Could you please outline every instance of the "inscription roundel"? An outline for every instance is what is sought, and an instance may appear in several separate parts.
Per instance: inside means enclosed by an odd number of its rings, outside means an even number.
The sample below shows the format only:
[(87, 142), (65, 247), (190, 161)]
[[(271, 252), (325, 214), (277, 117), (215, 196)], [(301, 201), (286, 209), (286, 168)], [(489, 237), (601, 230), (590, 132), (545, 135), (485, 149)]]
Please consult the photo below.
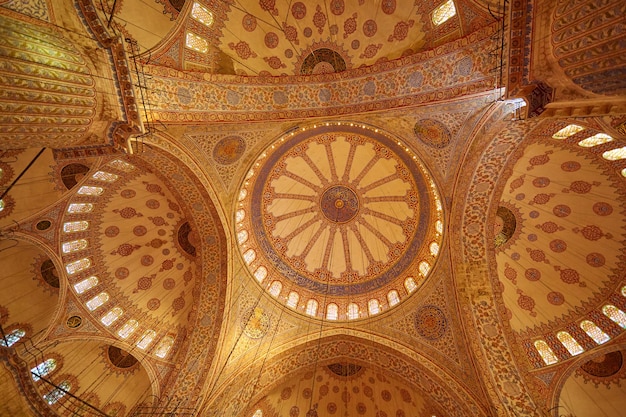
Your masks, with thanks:
[[(240, 193), (240, 204), (236, 216), (236, 231), (242, 255), (252, 274), (273, 295), (294, 309), (312, 299), (325, 311), (325, 303), (336, 303), (339, 308), (338, 320), (346, 318), (348, 304), (356, 303), (359, 308), (352, 307), (350, 319), (358, 318), (358, 311), (368, 310), (372, 298), (378, 300), (377, 312), (391, 290), (406, 297), (405, 282), (411, 275), (411, 292), (422, 283), (437, 255), (429, 249), (432, 243), (441, 244), (441, 206), (434, 183), (418, 159), (405, 146), (376, 129), (365, 126), (330, 124), (287, 134), (268, 148), (255, 162)], [(425, 273), (414, 273), (424, 269), (423, 262), (430, 264)]]

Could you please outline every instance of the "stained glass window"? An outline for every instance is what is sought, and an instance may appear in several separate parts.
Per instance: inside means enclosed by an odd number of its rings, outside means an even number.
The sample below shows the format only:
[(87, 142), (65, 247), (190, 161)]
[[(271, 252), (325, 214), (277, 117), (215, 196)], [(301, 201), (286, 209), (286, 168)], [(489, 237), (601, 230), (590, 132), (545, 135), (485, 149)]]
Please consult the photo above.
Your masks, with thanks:
[(132, 319), (128, 321), (127, 321), (118, 332), (118, 334), (122, 339), (126, 339), (127, 338), (136, 330), (139, 325), (138, 321), (133, 319)]
[(186, 46), (189, 48), (201, 53), (206, 53), (208, 50), (208, 41), (202, 37), (199, 36), (190, 32), (187, 32), (186, 39)]
[(295, 308), (296, 307), (299, 300), (299, 294), (296, 292), (292, 291), (289, 295), (287, 300), (286, 305), (291, 308)]
[(97, 196), (102, 194), (104, 190), (102, 187), (86, 186), (81, 186), (79, 190), (78, 189), (78, 194), (82, 195), (86, 195)]
[(404, 283), (407, 292), (411, 293), (412, 292), (417, 288), (417, 284), (416, 283), (412, 277), (407, 277)]
[(605, 315), (622, 328), (626, 329), (626, 314), (620, 309), (619, 309), (613, 305), (605, 305), (602, 309), (603, 314)]
[(558, 359), (552, 350), (544, 340), (538, 340), (534, 342), (534, 345), (546, 365), (550, 365), (558, 362)]
[(108, 182), (113, 182), (118, 179), (118, 175), (111, 173), (103, 171), (97, 171), (92, 177), (97, 180)]
[(83, 258), (65, 265), (67, 273), (71, 275), (86, 269), (87, 268), (91, 266), (91, 260), (88, 258)]
[(117, 159), (110, 162), (109, 165), (119, 170), (126, 172), (130, 172), (130, 171), (134, 170), (135, 167), (133, 165), (118, 159)]
[(86, 213), (90, 212), (93, 208), (93, 204), (89, 203), (73, 203), (68, 206), (67, 212), (70, 213), (74, 214), (81, 213)]
[(267, 270), (264, 266), (260, 266), (255, 272), (254, 275), (258, 282), (262, 282), (265, 278), (267, 275)]
[(152, 330), (146, 330), (139, 341), (137, 342), (136, 346), (141, 349), (144, 350), (150, 345), (156, 336), (156, 332)]
[(380, 304), (378, 300), (376, 299), (370, 299), (368, 302), (368, 310), (370, 315), (374, 315), (379, 313), (380, 311)]
[(601, 344), (605, 343), (610, 340), (610, 337), (605, 333), (595, 324), (588, 320), (586, 320), (582, 322), (581, 321), (580, 326), (596, 343)]
[(426, 276), (430, 270), (430, 265), (428, 262), (424, 261), (423, 261), (419, 263), (419, 270), (423, 276)]
[(327, 308), (326, 317), (327, 320), (337, 320), (338, 318), (338, 307), (336, 304), (332, 303), (328, 304)]
[(348, 319), (355, 319), (359, 318), (359, 310), (358, 305), (354, 303), (351, 303), (348, 305), (347, 312)]
[(86, 304), (87, 308), (91, 311), (95, 310), (109, 300), (109, 296), (107, 292), (102, 292), (88, 301)]
[(390, 306), (393, 306), (399, 303), (400, 301), (398, 293), (396, 290), (390, 290), (387, 295), (387, 298)]
[(441, 25), (442, 24), (454, 16), (455, 16), (456, 12), (455, 6), (453, 0), (448, 0), (433, 11), (432, 17), (432, 21), (435, 26)]
[(25, 336), (26, 332), (24, 330), (20, 329), (14, 329), (14, 330), (9, 333), (10, 334), (5, 334), (5, 338), (0, 338), (0, 346), (6, 347), (10, 347), (17, 343), (21, 338)]
[(247, 230), (242, 230), (237, 233), (237, 239), (239, 244), (242, 244), (248, 240), (248, 234)]
[(62, 245), (62, 249), (63, 253), (69, 253), (77, 251), (84, 249), (88, 246), (88, 241), (85, 239), (78, 239), (80, 240), (76, 240), (68, 242), (64, 242)]
[(155, 351), (155, 355), (160, 358), (165, 358), (174, 344), (174, 338), (170, 336), (165, 336), (160, 342), (157, 347)]
[(75, 284), (74, 287), (75, 291), (79, 294), (81, 294), (97, 285), (99, 282), (98, 278), (95, 276), (91, 276)]
[(612, 161), (624, 159), (626, 158), (626, 146), (624, 147), (618, 148), (604, 152), (602, 155), (604, 159)]
[(565, 139), (585, 129), (584, 128), (584, 127), (578, 125), (572, 124), (569, 125), (561, 129), (552, 136), (552, 138), (557, 139)]
[(318, 307), (318, 303), (316, 300), (312, 299), (309, 299), (306, 306), (306, 314), (311, 316), (315, 316), (317, 312)]
[(77, 232), (87, 230), (89, 226), (89, 222), (85, 221), (74, 221), (72, 222), (68, 222), (64, 223), (63, 228), (63, 232), (68, 233)]
[(59, 386), (43, 396), (44, 400), (50, 405), (54, 404), (69, 392), (71, 388), (71, 384), (67, 381), (63, 381)]
[(111, 310), (104, 316), (101, 318), (101, 322), (106, 326), (108, 327), (109, 326), (114, 322), (123, 314), (123, 310), (118, 307), (116, 307)]
[(273, 281), (270, 286), (268, 292), (275, 297), (278, 297), (282, 289), (282, 283), (279, 281)]
[(196, 2), (194, 2), (192, 7), (191, 16), (208, 27), (212, 26), (214, 19), (213, 14), (205, 7)]
[(559, 340), (566, 348), (572, 356), (574, 356), (584, 352), (584, 350), (578, 342), (567, 332), (563, 331), (556, 334)]
[(613, 141), (612, 137), (603, 133), (599, 133), (578, 142), (578, 145), (582, 147), (592, 147), (597, 146), (601, 144)]
[(49, 358), (35, 367), (31, 369), (31, 374), (34, 381), (37, 381), (44, 377), (56, 369), (57, 363), (55, 359)]
[(243, 254), (244, 260), (248, 265), (252, 263), (256, 258), (256, 253), (253, 249), (249, 249)]
[(439, 244), (436, 242), (432, 242), (429, 247), (431, 255), (436, 256), (438, 256), (437, 255), (439, 251)]

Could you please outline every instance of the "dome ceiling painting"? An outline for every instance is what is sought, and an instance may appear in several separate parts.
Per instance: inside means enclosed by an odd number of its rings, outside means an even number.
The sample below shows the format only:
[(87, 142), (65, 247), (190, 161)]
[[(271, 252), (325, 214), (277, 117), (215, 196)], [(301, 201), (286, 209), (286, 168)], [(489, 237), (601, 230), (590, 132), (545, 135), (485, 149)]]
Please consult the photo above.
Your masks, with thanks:
[(162, 0), (143, 2), (137, 0), (110, 1), (96, 6), (106, 22), (113, 12), (112, 26), (126, 38), (134, 40), (146, 60), (181, 69), (201, 70), (250, 76), (307, 75), (341, 72), (349, 69), (365, 67), (410, 55), (459, 38), (491, 23), (493, 19), (485, 7), (469, 0), (452, 2), (427, 0), (421, 1), (385, 0), (380, 2), (335, 0), (327, 1), (292, 1), (259, 0), (243, 2), (214, 2), (203, 0), (172, 1)]
[(425, 395), (414, 389), (407, 389), (407, 381), (400, 380), (397, 375), (344, 360), (344, 361), (318, 365), (315, 369), (308, 370), (277, 386), (253, 407), (249, 415), (256, 409), (262, 409), (274, 416), (336, 415), (340, 416), (360, 415), (406, 417), (410, 416), (421, 417), (428, 417), (441, 414), (441, 410)]
[(353, 123), (324, 123), (286, 133), (262, 153), (252, 166), (240, 191), (236, 215), (236, 231), (241, 253), (252, 275), (272, 296), (299, 312), (332, 320), (355, 319), (375, 315), (397, 304), (420, 286), (435, 264), (442, 240), (443, 226), (442, 206), (433, 179), (415, 155), (399, 141), (393, 139), (378, 129)]
[[(79, 186), (76, 196), (71, 198), (63, 221), (69, 228), (88, 220), (88, 229), (84, 232), (78, 231), (65, 233), (62, 239), (63, 260), (75, 292), (99, 321), (104, 319), (103, 314), (117, 307), (119, 314), (108, 326), (120, 332), (123, 323), (131, 323), (130, 333), (125, 338), (139, 342), (143, 335), (150, 335), (150, 346), (165, 338), (183, 339), (194, 299), (193, 295), (199, 269), (196, 258), (195, 233), (181, 206), (165, 184), (154, 175), (137, 166), (118, 159), (103, 166)], [(84, 280), (98, 274), (98, 282), (92, 285)], [(167, 330), (161, 334), (149, 333), (155, 329)], [(91, 264), (100, 271), (95, 275), (90, 269)], [(90, 264), (83, 267), (82, 260)]]
[(606, 341), (603, 337), (593, 341), (580, 327), (582, 320), (591, 320), (609, 337), (620, 334), (622, 329), (602, 312), (604, 305), (609, 304), (624, 308), (622, 289), (624, 274), (624, 242), (626, 197), (621, 175), (602, 158), (603, 149), (585, 148), (576, 143), (599, 132), (589, 126), (565, 141), (553, 138), (552, 134), (565, 125), (561, 123), (544, 123), (528, 136), (532, 138), (519, 150), (505, 185), (495, 218), (494, 235), (495, 254), (499, 278), (498, 286), (505, 306), (504, 314), (516, 336), (523, 341), (533, 367), (546, 366), (535, 352), (533, 342), (544, 338), (558, 359), (569, 359), (572, 355), (559, 343), (565, 330), (586, 350)]

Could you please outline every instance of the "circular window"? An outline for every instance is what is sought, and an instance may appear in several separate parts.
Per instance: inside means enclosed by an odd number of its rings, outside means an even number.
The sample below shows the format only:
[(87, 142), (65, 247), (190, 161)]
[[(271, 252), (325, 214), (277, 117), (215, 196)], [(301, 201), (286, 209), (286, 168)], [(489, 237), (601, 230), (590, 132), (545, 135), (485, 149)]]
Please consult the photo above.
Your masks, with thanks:
[(239, 204), (235, 215), (237, 239), (243, 259), (255, 279), (274, 297), (296, 311), (315, 317), (337, 320), (353, 320), (377, 314), (398, 303), (420, 287), (436, 260), (442, 240), (443, 224), (442, 206), (433, 180), (416, 156), (400, 142), (371, 127), (352, 124), (330, 123), (287, 133), (262, 153), (250, 170), (239, 194)]

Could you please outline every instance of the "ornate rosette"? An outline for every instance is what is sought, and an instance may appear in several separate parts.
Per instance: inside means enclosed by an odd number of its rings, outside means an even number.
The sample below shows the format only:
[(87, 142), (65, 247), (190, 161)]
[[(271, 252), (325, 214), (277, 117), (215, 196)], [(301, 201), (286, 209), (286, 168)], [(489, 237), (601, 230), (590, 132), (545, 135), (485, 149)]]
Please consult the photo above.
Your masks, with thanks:
[(443, 224), (442, 208), (434, 182), (417, 157), (405, 146), (377, 129), (352, 123), (325, 123), (285, 134), (259, 157), (250, 171), (240, 191), (236, 219), (237, 238), (243, 258), (251, 273), (269, 293), (295, 310), (311, 316), (336, 320), (364, 318), (381, 312), (397, 304), (417, 289), (425, 279), (436, 260), (442, 240)]

